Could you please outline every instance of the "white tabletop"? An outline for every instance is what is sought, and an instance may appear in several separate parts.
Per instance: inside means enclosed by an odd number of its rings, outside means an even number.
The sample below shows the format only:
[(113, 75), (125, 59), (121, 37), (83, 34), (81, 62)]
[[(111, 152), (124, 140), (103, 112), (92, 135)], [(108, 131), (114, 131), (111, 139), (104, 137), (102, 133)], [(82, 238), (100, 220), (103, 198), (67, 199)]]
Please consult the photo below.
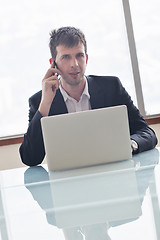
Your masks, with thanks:
[(0, 184), (1, 188), (0, 197), (0, 226), (1, 232), (0, 239), (5, 240), (9, 239), (18, 240), (29, 240), (27, 239), (48, 240), (52, 239), (61, 240), (106, 240), (110, 239), (115, 240), (138, 240), (142, 239), (149, 240), (160, 240), (160, 230), (159, 226), (160, 220), (160, 211), (159, 207), (160, 203), (160, 176), (159, 153), (160, 149), (155, 149), (136, 155), (130, 160), (109, 164), (70, 170), (54, 172), (48, 172), (46, 164), (35, 167), (0, 171)]

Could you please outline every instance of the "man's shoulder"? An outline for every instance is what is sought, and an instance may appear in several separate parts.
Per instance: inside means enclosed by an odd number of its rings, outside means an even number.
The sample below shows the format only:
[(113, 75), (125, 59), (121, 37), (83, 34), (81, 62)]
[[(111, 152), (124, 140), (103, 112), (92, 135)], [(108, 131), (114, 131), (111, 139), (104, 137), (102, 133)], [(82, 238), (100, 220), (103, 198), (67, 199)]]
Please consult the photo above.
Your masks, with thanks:
[(100, 82), (107, 81), (119, 81), (119, 78), (115, 76), (103, 76), (93, 75), (89, 75), (88, 74), (87, 79), (89, 82), (95, 81), (94, 82), (98, 81), (98, 82), (102, 81)]
[(90, 75), (86, 76), (88, 83), (91, 84), (106, 85), (112, 85), (119, 84), (120, 82), (119, 78), (115, 76), (103, 76), (93, 75)]
[(40, 102), (42, 93), (42, 90), (39, 91), (35, 93), (29, 98), (29, 102)]

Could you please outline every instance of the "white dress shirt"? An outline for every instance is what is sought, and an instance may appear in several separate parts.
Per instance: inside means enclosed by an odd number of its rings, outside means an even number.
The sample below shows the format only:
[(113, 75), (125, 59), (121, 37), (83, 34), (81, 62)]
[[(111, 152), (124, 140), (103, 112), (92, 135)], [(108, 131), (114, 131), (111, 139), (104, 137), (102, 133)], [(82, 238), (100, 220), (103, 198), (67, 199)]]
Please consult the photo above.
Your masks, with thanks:
[(59, 86), (62, 95), (66, 104), (68, 112), (69, 113), (84, 111), (89, 110), (91, 109), (90, 100), (90, 96), (88, 90), (88, 82), (86, 81), (85, 87), (83, 92), (79, 101), (76, 100), (68, 95), (66, 91), (63, 89), (61, 85), (60, 84), (60, 88)]

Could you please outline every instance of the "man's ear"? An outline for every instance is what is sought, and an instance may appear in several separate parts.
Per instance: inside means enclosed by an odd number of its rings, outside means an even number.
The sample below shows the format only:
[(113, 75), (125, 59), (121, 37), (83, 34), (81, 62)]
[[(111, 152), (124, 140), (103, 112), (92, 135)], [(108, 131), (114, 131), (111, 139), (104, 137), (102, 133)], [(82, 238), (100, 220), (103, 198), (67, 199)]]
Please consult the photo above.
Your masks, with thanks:
[(55, 59), (51, 58), (49, 60), (50, 64), (53, 64), (54, 60)]
[(86, 54), (86, 65), (88, 61), (88, 54)]

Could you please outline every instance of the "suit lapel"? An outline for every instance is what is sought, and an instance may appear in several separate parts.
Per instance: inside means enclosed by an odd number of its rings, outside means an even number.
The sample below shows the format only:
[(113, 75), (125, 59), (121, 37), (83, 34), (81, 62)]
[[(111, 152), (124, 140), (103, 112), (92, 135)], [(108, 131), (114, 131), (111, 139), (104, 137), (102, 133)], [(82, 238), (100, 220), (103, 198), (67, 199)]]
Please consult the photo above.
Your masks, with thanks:
[(91, 107), (92, 109), (96, 109), (105, 107), (105, 100), (104, 93), (97, 82), (93, 80), (92, 76), (87, 76), (88, 86), (89, 93), (90, 95), (90, 99)]
[(62, 95), (59, 89), (58, 89), (56, 93), (56, 95), (52, 103), (49, 114), (50, 116), (52, 115), (56, 115), (68, 113), (68, 111)]

